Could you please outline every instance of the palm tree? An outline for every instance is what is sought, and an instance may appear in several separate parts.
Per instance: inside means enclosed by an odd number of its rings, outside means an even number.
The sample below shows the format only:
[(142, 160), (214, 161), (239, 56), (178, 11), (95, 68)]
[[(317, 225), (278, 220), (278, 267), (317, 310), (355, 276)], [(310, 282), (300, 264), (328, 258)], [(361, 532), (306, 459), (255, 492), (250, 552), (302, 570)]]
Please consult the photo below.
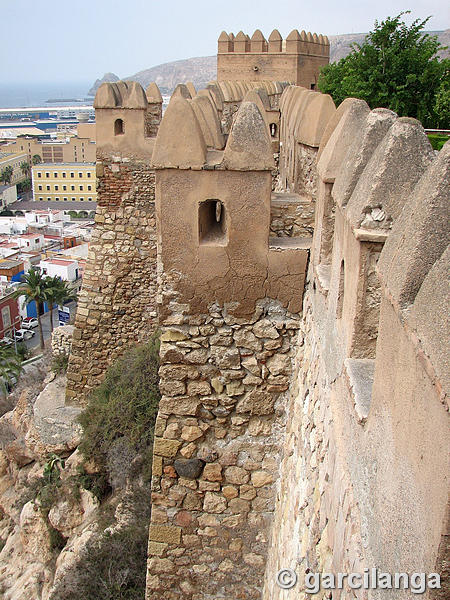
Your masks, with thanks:
[(8, 392), (8, 386), (15, 378), (17, 379), (22, 371), (21, 360), (20, 356), (15, 352), (13, 348), (4, 345), (0, 345), (0, 388), (5, 396)]
[(25, 295), (25, 304), (29, 304), (34, 301), (36, 303), (38, 326), (39, 324), (40, 346), (43, 351), (44, 347), (44, 339), (42, 327), (41, 316), (43, 302), (46, 300), (45, 293), (45, 280), (40, 271), (33, 266), (26, 274), (22, 276), (20, 286), (14, 291), (13, 296), (17, 298)]
[(1, 180), (6, 184), (12, 183), (11, 182), (11, 181), (13, 173), (13, 168), (9, 165), (3, 169), (3, 170), (0, 175), (0, 180)]
[(30, 174), (31, 169), (30, 165), (27, 161), (23, 161), (22, 163), (21, 161), (20, 167), (22, 172), (25, 176)]
[(54, 276), (44, 278), (44, 295), (49, 307), (50, 315), (50, 323), (51, 331), (53, 331), (53, 309), (54, 305), (59, 304), (61, 305), (68, 301), (76, 300), (77, 296), (75, 292), (71, 287), (67, 281), (63, 281), (59, 276)]

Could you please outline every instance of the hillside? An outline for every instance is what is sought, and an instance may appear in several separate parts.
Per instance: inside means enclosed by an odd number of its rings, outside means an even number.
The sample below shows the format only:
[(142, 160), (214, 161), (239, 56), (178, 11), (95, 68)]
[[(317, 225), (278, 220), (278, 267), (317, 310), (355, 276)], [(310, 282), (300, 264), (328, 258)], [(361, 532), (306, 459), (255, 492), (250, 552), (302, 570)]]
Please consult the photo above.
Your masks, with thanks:
[[(207, 82), (216, 78), (216, 55), (204, 57), (198, 57), (170, 62), (158, 65), (123, 78), (137, 81), (145, 87), (152, 81), (156, 82), (162, 93), (171, 93), (177, 83), (192, 81), (197, 89), (204, 87)], [(352, 44), (362, 44), (367, 33), (356, 33), (333, 36), (329, 36), (331, 46), (330, 51), (330, 62), (336, 62), (350, 53)], [(89, 95), (93, 96), (101, 83), (105, 81), (117, 81), (118, 77), (112, 73), (107, 73), (101, 80), (97, 80), (89, 91)], [(442, 45), (446, 46), (450, 45), (450, 29), (443, 31), (429, 33), (437, 35)], [(449, 56), (449, 51), (447, 50), (442, 53), (443, 56)]]

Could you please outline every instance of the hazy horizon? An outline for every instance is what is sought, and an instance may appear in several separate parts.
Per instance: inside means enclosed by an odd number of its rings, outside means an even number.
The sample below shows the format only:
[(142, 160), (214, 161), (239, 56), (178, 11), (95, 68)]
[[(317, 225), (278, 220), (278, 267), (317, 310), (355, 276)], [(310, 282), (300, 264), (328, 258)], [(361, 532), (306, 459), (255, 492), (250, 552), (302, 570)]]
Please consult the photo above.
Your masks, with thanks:
[[(437, 31), (450, 28), (450, 12), (447, 0), (411, 0), (406, 8), (403, 1), (381, 0), (375, 5), (366, 5), (358, 0), (342, 0), (339, 4), (326, 0), (315, 5), (299, 6), (298, 0), (282, 0), (276, 4), (276, 12), (272, 1), (264, 0), (243, 2), (235, 0), (229, 0), (225, 12), (213, 9), (210, 0), (199, 0), (188, 4), (179, 0), (166, 3), (144, 0), (128, 0), (126, 11), (118, 0), (78, 0), (76, 4), (48, 0), (44, 5), (27, 0), (17, 0), (2, 6), (2, 20), (5, 25), (2, 32), (2, 47), (7, 49), (0, 64), (0, 81), (4, 84), (60, 83), (81, 84), (92, 83), (106, 72), (113, 72), (120, 77), (127, 77), (142, 70), (165, 63), (188, 58), (215, 55), (217, 48), (217, 38), (222, 30), (237, 32), (241, 29), (250, 35), (258, 27), (267, 37), (275, 27), (285, 37), (293, 28), (330, 35), (337, 35), (368, 32), (373, 28), (375, 19), (379, 21), (409, 8), (413, 14), (404, 16), (407, 23), (433, 15), (425, 29)], [(21, 31), (20, 44), (17, 44), (17, 31)]]

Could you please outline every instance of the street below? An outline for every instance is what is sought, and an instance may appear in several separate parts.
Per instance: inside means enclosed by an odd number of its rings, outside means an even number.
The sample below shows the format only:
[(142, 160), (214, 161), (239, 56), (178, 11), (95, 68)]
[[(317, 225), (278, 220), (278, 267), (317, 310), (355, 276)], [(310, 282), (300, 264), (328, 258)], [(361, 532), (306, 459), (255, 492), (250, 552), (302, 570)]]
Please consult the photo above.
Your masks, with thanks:
[[(25, 341), (26, 346), (30, 350), (35, 354), (40, 345), (40, 341), (39, 328), (35, 327), (32, 331), (36, 334), (31, 338)], [(44, 341), (46, 341), (51, 337), (50, 320), (50, 311), (41, 316), (42, 327), (44, 336)], [(71, 319), (75, 315), (76, 309), (76, 302), (72, 301), (64, 306), (70, 308), (70, 313)], [(58, 309), (56, 306), (53, 310), (53, 327), (59, 327), (58, 313)]]

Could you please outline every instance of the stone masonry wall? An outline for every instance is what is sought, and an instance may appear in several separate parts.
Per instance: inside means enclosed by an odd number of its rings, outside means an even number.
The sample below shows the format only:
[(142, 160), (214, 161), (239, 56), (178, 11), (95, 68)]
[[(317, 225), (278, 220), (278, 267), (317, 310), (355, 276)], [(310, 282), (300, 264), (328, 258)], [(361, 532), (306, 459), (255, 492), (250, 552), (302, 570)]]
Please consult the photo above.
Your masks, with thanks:
[(158, 131), (162, 116), (162, 104), (158, 103), (152, 103), (148, 105), (148, 106), (145, 118), (145, 135), (148, 137), (156, 137)]
[(295, 148), (296, 156), (294, 169), (295, 169), (293, 185), (293, 191), (311, 200), (315, 199), (317, 195), (317, 170), (316, 166), (317, 148), (308, 146), (300, 143), (295, 143)]
[(282, 193), (273, 193), (271, 203), (271, 212), (270, 237), (312, 237), (314, 228), (315, 210), (315, 204), (309, 200), (294, 194)]
[(154, 173), (143, 161), (128, 158), (97, 156), (98, 202), (95, 220), (96, 226), (93, 233), (77, 311), (73, 341), (68, 371), (67, 401), (79, 403), (84, 401), (92, 388), (101, 380), (108, 365), (129, 346), (147, 338), (156, 325), (156, 231), (154, 197)]
[(245, 319), (234, 318), (224, 307), (210, 306), (208, 315), (187, 315), (188, 307), (171, 301), (171, 312), (162, 324), (160, 382), (162, 396), (155, 432), (152, 505), (147, 586), (147, 600), (190, 598), (194, 600), (220, 599), (248, 600), (261, 598), (267, 552), (270, 545), (276, 482), (284, 429), (286, 396), (291, 374), (292, 345), (299, 325), (299, 317), (289, 313), (276, 302), (268, 299), (258, 302), (253, 317)]
[[(319, 304), (313, 308), (312, 304), (313, 294), (312, 290), (305, 293), (304, 314), (298, 335), (292, 388), (287, 407), (286, 434), (281, 465), (281, 476), (277, 484), (277, 505), (275, 511), (272, 543), (267, 565), (263, 600), (279, 600), (294, 597), (299, 600), (310, 598), (367, 598), (363, 590), (354, 590), (355, 595), (340, 595), (339, 589), (332, 592), (324, 590), (313, 596), (305, 593), (305, 575), (309, 572), (315, 573), (332, 572), (363, 572), (363, 541), (361, 537), (360, 517), (348, 474), (335, 437), (333, 413), (321, 353), (320, 339), (322, 335), (315, 322), (315, 315), (322, 299), (318, 297)], [(297, 584), (291, 591), (282, 590), (276, 583), (276, 573), (283, 568), (293, 568), (298, 576)]]

